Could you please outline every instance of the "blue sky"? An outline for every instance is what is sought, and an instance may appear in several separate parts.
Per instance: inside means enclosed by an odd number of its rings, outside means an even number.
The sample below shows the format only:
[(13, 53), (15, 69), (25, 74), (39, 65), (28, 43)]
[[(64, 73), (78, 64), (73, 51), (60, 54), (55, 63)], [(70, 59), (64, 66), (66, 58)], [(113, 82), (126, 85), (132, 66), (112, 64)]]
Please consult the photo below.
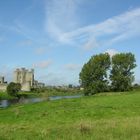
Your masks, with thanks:
[(83, 64), (89, 60), (91, 56), (100, 53), (108, 52), (111, 55), (121, 52), (131, 52), (135, 54), (137, 63), (137, 67), (135, 70), (135, 81), (140, 83), (140, 18), (140, 0), (21, 0), (0, 0), (0, 75), (5, 76), (8, 81), (12, 81), (12, 74), (15, 68), (19, 67), (34, 68), (35, 70), (35, 78), (40, 81), (44, 82), (48, 85), (78, 84), (79, 78), (79, 73)]

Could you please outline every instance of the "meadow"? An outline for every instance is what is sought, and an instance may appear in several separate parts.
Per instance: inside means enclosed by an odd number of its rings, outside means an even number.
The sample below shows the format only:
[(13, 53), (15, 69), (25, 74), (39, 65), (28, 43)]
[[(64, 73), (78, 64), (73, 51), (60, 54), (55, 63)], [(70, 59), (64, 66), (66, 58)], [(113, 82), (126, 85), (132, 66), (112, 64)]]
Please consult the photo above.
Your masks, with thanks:
[(64, 99), (52, 101), (47, 101), (38, 103), (21, 105), (14, 105), (10, 107), (4, 109), (0, 109), (0, 140), (139, 140), (140, 138), (140, 91), (132, 91), (134, 92), (116, 93), (109, 93), (99, 94), (92, 96), (83, 97), (72, 99)]

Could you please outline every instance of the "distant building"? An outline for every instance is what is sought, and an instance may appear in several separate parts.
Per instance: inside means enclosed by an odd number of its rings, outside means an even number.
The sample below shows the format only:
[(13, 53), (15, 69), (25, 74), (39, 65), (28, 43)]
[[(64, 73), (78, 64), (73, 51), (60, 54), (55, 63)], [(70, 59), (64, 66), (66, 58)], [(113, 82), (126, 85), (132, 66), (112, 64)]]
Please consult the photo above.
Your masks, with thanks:
[(16, 83), (20, 83), (22, 88), (20, 89), (23, 91), (30, 91), (31, 89), (32, 87), (33, 89), (34, 81), (34, 71), (32, 68), (30, 71), (24, 68), (20, 68), (22, 69), (16, 69), (14, 72), (14, 78), (13, 82)]
[(45, 87), (45, 84), (37, 81), (36, 79), (34, 82), (34, 88), (41, 88)]
[(0, 84), (3, 84), (4, 82), (4, 77), (2, 76), (0, 76)]
[(0, 76), (0, 91), (6, 91), (8, 83), (7, 85), (7, 82), (4, 81), (4, 77), (2, 76)]
[(33, 88), (41, 88), (45, 86), (45, 85), (44, 83), (40, 83), (36, 80), (34, 78), (34, 69), (28, 70), (24, 68), (20, 68), (22, 69), (16, 69), (14, 72), (14, 78), (13, 82), (16, 83), (20, 83), (22, 88), (20, 89), (23, 91), (30, 91), (32, 87)]
[[(43, 83), (41, 83), (36, 80), (34, 80), (34, 69), (29, 70), (24, 68), (19, 69), (18, 67), (14, 72), (13, 78), (13, 82), (16, 83), (20, 83), (21, 85), (21, 90), (24, 91), (31, 91), (31, 88), (41, 88), (45, 87), (45, 84)], [(8, 85), (7, 82), (4, 81), (4, 77), (2, 76), (0, 76), (0, 91), (6, 91)]]

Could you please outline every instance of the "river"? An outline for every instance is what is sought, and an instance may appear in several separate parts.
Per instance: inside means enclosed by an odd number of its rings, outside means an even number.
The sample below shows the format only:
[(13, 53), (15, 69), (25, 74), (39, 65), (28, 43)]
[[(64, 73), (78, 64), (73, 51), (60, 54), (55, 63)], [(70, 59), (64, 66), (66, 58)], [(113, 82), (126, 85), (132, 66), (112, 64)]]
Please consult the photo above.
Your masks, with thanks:
[(32, 98), (23, 98), (19, 99), (7, 100), (0, 100), (0, 108), (6, 108), (12, 105), (17, 104), (22, 104), (33, 103), (45, 101), (49, 100), (50, 101), (63, 99), (78, 98), (82, 97), (82, 95), (74, 95), (72, 96), (51, 96), (47, 98), (39, 98), (41, 97), (35, 98), (36, 97)]

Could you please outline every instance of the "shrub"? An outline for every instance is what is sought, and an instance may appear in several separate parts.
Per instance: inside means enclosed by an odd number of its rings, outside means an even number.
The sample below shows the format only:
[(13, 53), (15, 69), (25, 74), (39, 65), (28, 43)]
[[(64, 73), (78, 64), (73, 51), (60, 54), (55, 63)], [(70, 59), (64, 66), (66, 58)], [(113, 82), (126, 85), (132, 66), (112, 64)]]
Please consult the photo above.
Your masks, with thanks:
[(7, 94), (11, 96), (18, 97), (19, 97), (18, 93), (21, 89), (21, 84), (12, 82), (7, 86)]

